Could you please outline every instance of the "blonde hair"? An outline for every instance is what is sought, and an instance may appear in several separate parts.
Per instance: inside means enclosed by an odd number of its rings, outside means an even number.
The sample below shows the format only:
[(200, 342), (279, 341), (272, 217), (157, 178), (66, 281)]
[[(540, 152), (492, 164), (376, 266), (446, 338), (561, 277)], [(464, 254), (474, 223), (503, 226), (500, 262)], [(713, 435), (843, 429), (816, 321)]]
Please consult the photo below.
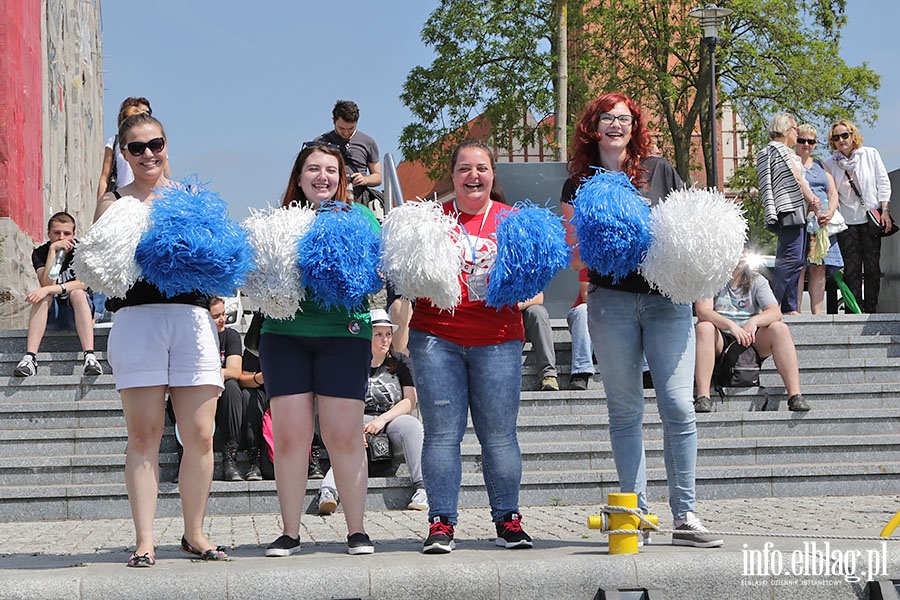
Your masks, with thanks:
[(811, 136), (817, 139), (818, 135), (816, 128), (811, 124), (805, 123), (798, 126), (798, 135)]
[(789, 113), (784, 112), (778, 113), (773, 117), (769, 127), (769, 134), (771, 139), (775, 139), (780, 137), (784, 137), (790, 129), (796, 125), (796, 120), (794, 116)]
[(862, 147), (863, 141), (863, 137), (853, 123), (846, 119), (841, 119), (834, 123), (831, 127), (828, 138), (828, 142), (830, 150), (837, 150), (836, 144), (832, 140), (831, 138), (834, 133), (834, 129), (838, 126), (844, 126), (851, 135), (850, 140), (854, 150)]

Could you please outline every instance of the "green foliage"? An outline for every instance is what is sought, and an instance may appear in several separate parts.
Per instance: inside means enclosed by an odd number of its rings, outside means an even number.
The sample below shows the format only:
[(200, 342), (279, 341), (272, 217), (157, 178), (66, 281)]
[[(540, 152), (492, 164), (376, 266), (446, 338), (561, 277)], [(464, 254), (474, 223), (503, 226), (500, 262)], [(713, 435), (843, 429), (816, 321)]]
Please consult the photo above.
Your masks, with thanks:
[(823, 129), (839, 118), (873, 123), (878, 104), (875, 94), (880, 86), (880, 77), (865, 64), (850, 67), (839, 56), (841, 31), (846, 22), (846, 0), (731, 0), (727, 6), (735, 11), (724, 26), (717, 56), (722, 97), (731, 101), (749, 129), (753, 139), (760, 147), (768, 142), (767, 127), (772, 115), (781, 111), (793, 113), (800, 123), (810, 122)]
[(750, 156), (736, 168), (735, 173), (730, 182), (730, 187), (742, 200), (742, 204), (748, 223), (748, 237), (750, 245), (758, 252), (764, 254), (775, 254), (777, 238), (774, 234), (765, 229), (765, 213), (764, 208), (758, 197), (757, 184), (757, 174), (755, 164), (755, 157)]
[[(552, 0), (443, 0), (424, 25), (421, 36), (424, 43), (433, 48), (437, 56), (428, 68), (417, 66), (408, 75), (400, 98), (413, 114), (414, 121), (405, 127), (400, 138), (400, 147), (406, 159), (422, 159), (433, 177), (446, 173), (448, 153), (456, 143), (466, 137), (466, 123), (483, 112), (497, 133), (513, 131), (512, 138), (531, 143), (540, 135), (552, 134), (549, 127), (540, 128), (524, 123), (525, 111), (530, 108), (538, 122), (555, 110), (555, 26)], [(498, 147), (510, 149), (511, 140), (504, 136), (490, 140)]]

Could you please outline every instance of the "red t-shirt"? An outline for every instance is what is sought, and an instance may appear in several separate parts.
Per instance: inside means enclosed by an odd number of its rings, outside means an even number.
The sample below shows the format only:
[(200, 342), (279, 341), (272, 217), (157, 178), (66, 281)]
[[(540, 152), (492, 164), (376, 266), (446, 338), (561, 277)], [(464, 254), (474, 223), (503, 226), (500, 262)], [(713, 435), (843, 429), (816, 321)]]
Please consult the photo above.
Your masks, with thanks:
[[(409, 328), (425, 331), (459, 345), (466, 346), (483, 346), (514, 340), (524, 341), (524, 328), (521, 314), (516, 306), (505, 306), (499, 310), (487, 306), (484, 301), (487, 293), (488, 272), (497, 258), (497, 249), (495, 225), (497, 214), (511, 207), (498, 202), (493, 202), (487, 213), (476, 215), (458, 212), (458, 221), (467, 234), (463, 239), (465, 254), (465, 265), (459, 279), (461, 290), (461, 301), (452, 312), (439, 310), (426, 299), (417, 299)], [(442, 205), (445, 214), (453, 215), (457, 212), (452, 201)]]

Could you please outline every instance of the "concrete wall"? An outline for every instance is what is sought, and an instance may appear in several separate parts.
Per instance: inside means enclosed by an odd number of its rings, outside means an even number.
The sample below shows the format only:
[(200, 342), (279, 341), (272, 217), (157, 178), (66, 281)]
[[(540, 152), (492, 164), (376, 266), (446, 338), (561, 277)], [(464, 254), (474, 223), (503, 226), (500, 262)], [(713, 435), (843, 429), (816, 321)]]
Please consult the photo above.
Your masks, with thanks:
[[(878, 312), (885, 313), (900, 313), (900, 232), (890, 237), (882, 239), (882, 248), (880, 265), (883, 273), (882, 284), (879, 296)], [(900, 169), (889, 173), (892, 191), (891, 206), (891, 216), (900, 215), (900, 210), (892, 207), (900, 206)]]
[(95, 204), (95, 193), (102, 154), (102, 76), (100, 0), (44, 0), (39, 2), (16, 0), (0, 0), (0, 80), (0, 328), (25, 328), (27, 307), (23, 296), (37, 285), (31, 263), (31, 250), (44, 240), (47, 219), (55, 212), (65, 210), (74, 215), (80, 232), (88, 229)]

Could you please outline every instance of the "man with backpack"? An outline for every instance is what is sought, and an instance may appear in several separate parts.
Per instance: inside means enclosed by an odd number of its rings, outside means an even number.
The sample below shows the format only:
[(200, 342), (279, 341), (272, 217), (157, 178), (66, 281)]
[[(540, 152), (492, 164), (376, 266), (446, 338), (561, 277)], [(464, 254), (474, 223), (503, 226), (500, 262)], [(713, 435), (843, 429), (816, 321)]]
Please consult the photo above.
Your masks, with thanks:
[(758, 365), (769, 356), (773, 356), (777, 370), (781, 376), (788, 396), (788, 408), (792, 411), (808, 411), (810, 407), (801, 395), (797, 353), (788, 325), (782, 321), (781, 310), (768, 282), (747, 264), (745, 255), (736, 269), (730, 282), (713, 298), (700, 300), (694, 304), (697, 317), (695, 377), (698, 398), (694, 401), (695, 412), (711, 412), (710, 389), (716, 372), (716, 385), (727, 386), (758, 385)]

